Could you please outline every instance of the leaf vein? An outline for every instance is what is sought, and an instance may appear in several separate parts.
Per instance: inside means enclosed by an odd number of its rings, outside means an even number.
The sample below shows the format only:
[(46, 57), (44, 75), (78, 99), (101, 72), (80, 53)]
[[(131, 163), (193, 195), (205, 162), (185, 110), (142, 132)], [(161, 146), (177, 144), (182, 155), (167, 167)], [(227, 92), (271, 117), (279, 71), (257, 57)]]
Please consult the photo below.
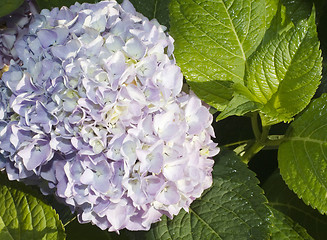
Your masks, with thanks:
[(238, 35), (235, 30), (235, 26), (228, 11), (227, 7), (224, 1), (222, 1), (222, 2), (227, 14), (228, 14), (229, 18), (229, 20), (231, 24), (234, 27), (230, 29), (234, 32), (234, 33), (238, 43), (241, 51), (242, 53), (242, 57), (245, 62), (246, 60), (246, 58), (243, 47), (241, 43)]
[(197, 218), (198, 219), (210, 230), (211, 230), (214, 235), (215, 235), (220, 239), (222, 239), (216, 231), (206, 222), (196, 213), (193, 209), (189, 208), (191, 214), (192, 212)]
[[(237, 55), (233, 52), (230, 51), (219, 43), (214, 39), (210, 36), (209, 36), (207, 32), (204, 31), (200, 28), (196, 26), (193, 22), (189, 20), (183, 12), (184, 11), (180, 11), (180, 12), (184, 18), (188, 22), (192, 24), (192, 26), (198, 30), (210, 39), (227, 52), (236, 57), (239, 57), (245, 61), (246, 59), (245, 55), (244, 54), (243, 49), (239, 40), (238, 36), (235, 31), (235, 29), (227, 26), (223, 24), (215, 17), (213, 15), (200, 5), (194, 0), (191, 1), (193, 2), (207, 13), (213, 18), (220, 24), (229, 29), (231, 29), (234, 33), (239, 44), (242, 54), (242, 56)], [(228, 12), (225, 5), (223, 3), (223, 5), (225, 8), (227, 14)], [(229, 20), (231, 21), (230, 17), (229, 15)], [(178, 2), (180, 1), (178, 0), (177, 0)], [(179, 5), (181, 5), (180, 3)]]
[[(294, 142), (291, 142), (291, 146), (294, 158), (295, 163), (298, 163), (296, 164), (295, 165), (297, 169), (300, 174), (298, 175), (300, 180), (301, 179), (305, 181), (302, 182), (306, 182), (307, 181), (307, 177), (306, 179), (304, 172), (302, 171), (303, 169), (301, 168), (302, 164), (301, 163), (298, 159), (297, 155), (295, 153)], [(303, 191), (309, 190), (315, 198), (317, 198), (316, 193), (311, 191), (312, 190), (306, 189)], [(298, 196), (301, 198), (302, 198), (302, 196)]]
[[(191, 47), (199, 54), (203, 57), (208, 59), (211, 62), (218, 66), (225, 71), (229, 73), (237, 78), (241, 80), (242, 80), (244, 79), (234, 73), (227, 69), (217, 62), (213, 60), (205, 55), (200, 51), (196, 48), (195, 47), (193, 44), (191, 44), (187, 38), (181, 34), (180, 35), (190, 46)], [(188, 62), (190, 62), (189, 60)], [(198, 64), (197, 66), (199, 66)]]
[[(233, 211), (227, 208), (225, 208), (225, 207), (214, 202), (212, 202), (205, 200), (202, 199), (203, 202), (206, 202), (217, 206), (224, 209), (229, 212), (231, 213), (239, 219), (246, 225), (250, 228), (252, 227), (236, 213)], [(256, 212), (254, 213), (259, 217), (260, 217)]]
[[(11, 191), (6, 186), (6, 189), (10, 196), (8, 197), (11, 197), (12, 201), (15, 206), (16, 217), (17, 215), (18, 217), (18, 214), (16, 206), (14, 200), (14, 198)], [(8, 232), (12, 239), (14, 240), (11, 233), (9, 228), (8, 227), (3, 220), (6, 229), (7, 229)], [(18, 222), (19, 234), (19, 239), (21, 239), (20, 236), (21, 235), (20, 232), (20, 225)]]
[(308, 142), (316, 143), (318, 144), (325, 145), (327, 144), (326, 141), (317, 139), (313, 139), (308, 137), (300, 137), (296, 136), (298, 137), (289, 137), (286, 139), (284, 140), (288, 140), (293, 143), (293, 142), (297, 141)]
[(309, 160), (309, 162), (313, 171), (314, 171), (315, 176), (317, 177), (318, 181), (325, 190), (326, 194), (327, 192), (327, 187), (325, 181), (324, 182), (320, 174), (318, 173), (314, 163), (311, 158), (309, 153), (307, 149), (306, 142), (304, 142), (304, 149), (306, 153), (307, 157)]

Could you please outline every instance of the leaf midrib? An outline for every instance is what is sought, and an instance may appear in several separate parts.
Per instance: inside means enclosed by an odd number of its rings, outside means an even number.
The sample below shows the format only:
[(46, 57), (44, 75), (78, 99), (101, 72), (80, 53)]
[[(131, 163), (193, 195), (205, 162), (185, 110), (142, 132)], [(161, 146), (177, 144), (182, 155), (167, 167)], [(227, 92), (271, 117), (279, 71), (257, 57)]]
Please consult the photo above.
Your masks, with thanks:
[(10, 240), (15, 240), (12, 236), (7, 226), (3, 220), (3, 219), (0, 215), (0, 223), (2, 223), (4, 227), (1, 229), (1, 232), (6, 231), (11, 238), (12, 239), (7, 239)]
[[(200, 29), (193, 23), (188, 19), (186, 17), (182, 11), (180, 10), (179, 12), (182, 16), (188, 23), (192, 24), (192, 26), (202, 33), (214, 42), (219, 46), (225, 51), (243, 60), (245, 65), (245, 61), (246, 59), (244, 53), (244, 51), (237, 34), (236, 35), (235, 28), (231, 28), (235, 35), (240, 47), (243, 56), (237, 55), (235, 53), (231, 52), (223, 46), (201, 29)], [(202, 56), (218, 66), (225, 71), (234, 76), (242, 81), (244, 81), (242, 77), (232, 72), (217, 62), (205, 55), (200, 51), (191, 43), (188, 40), (183, 34), (179, 33), (182, 38), (192, 47), (196, 50), (196, 52)], [(219, 22), (221, 22), (220, 21), (208, 12), (208, 11), (198, 4), (193, 0), (191, 1), (201, 8), (211, 16)], [(180, 0), (176, 0), (178, 3), (180, 7), (181, 5)], [(230, 16), (227, 10), (226, 11), (229, 17), (230, 22), (231, 20)], [(223, 4), (225, 8), (227, 7)]]
[[(245, 63), (246, 59), (246, 58), (243, 47), (240, 40), (238, 35), (236, 31), (235, 32), (235, 27), (233, 22), (229, 13), (226, 5), (224, 1), (225, 0), (221, 0), (222, 4), (224, 7), (225, 11), (228, 16), (228, 21), (229, 19), (230, 24), (232, 27), (227, 26), (219, 21), (219, 20), (203, 7), (193, 0), (191, 1), (193, 2), (197, 5), (202, 9), (214, 19), (221, 24), (227, 28), (231, 29), (233, 32), (235, 36), (242, 54), (242, 56), (236, 55), (232, 52), (231, 52), (227, 49), (222, 46), (224, 50), (225, 50), (238, 57), (241, 57), (244, 61)], [(219, 45), (221, 44), (217, 43), (214, 39), (212, 40)], [(211, 40), (212, 38), (206, 34)]]
[(190, 214), (194, 213), (193, 214), (198, 218), (196, 219), (200, 220), (210, 231), (211, 229), (212, 233), (220, 239), (222, 240), (222, 239), (216, 231), (206, 222), (191, 208), (189, 208)]
[[(225, 71), (232, 75), (241, 80), (243, 80), (243, 78), (236, 74), (232, 72), (217, 62), (213, 60), (205, 55), (200, 51), (196, 48), (195, 47), (188, 39), (181, 34), (180, 33), (180, 37), (182, 37), (190, 46), (194, 48), (196, 52), (205, 58), (206, 58), (211, 62), (218, 66)], [(184, 16), (182, 12), (180, 12), (183, 16), (186, 21), (190, 23), (196, 28), (208, 36), (208, 38), (212, 39), (215, 43), (216, 41), (209, 36), (204, 32), (199, 29), (191, 22)], [(233, 54), (234, 56), (239, 57), (241, 57), (234, 54)], [(222, 49), (226, 50), (226, 49), (222, 47)], [(188, 62), (184, 63), (187, 64)]]
[[(222, 0), (223, 5), (227, 14), (229, 18), (230, 23), (233, 27), (231, 28), (235, 35), (240, 48), (242, 53), (242, 56), (245, 63), (246, 61), (246, 57), (244, 51), (243, 46), (240, 41), (239, 37), (236, 31), (235, 32), (235, 27), (233, 22), (229, 13), (226, 5), (225, 4), (224, 0)], [(253, 8), (250, 8), (250, 13), (252, 9)]]
[(327, 142), (323, 140), (315, 139), (309, 137), (305, 137), (293, 136), (294, 137), (289, 137), (285, 138), (284, 142), (285, 141), (300, 141), (307, 142), (316, 143), (322, 145), (326, 145), (327, 147)]

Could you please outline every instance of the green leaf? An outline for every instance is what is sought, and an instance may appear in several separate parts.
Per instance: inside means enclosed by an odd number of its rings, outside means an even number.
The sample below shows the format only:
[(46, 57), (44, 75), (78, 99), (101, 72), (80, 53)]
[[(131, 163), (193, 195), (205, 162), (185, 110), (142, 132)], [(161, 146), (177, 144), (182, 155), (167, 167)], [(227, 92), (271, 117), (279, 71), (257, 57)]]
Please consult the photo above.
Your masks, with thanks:
[(18, 8), (23, 4), (24, 0), (2, 0), (1, 2), (0, 13), (0, 17), (2, 17), (9, 14)]
[(312, 208), (304, 203), (296, 194), (290, 190), (283, 180), (279, 173), (279, 171), (275, 171), (268, 179), (268, 180), (264, 182), (263, 187), (265, 194), (269, 201), (269, 205), (286, 215), (305, 228), (309, 234), (317, 240), (325, 240), (327, 235), (327, 215), (321, 215), (317, 210)]
[(17, 240), (60, 240), (65, 239), (65, 235), (63, 226), (59, 219), (59, 217), (53, 209), (43, 201), (41, 196), (35, 192), (29, 187), (17, 182), (11, 182), (2, 174), (0, 174), (0, 183), (1, 181), (0, 190), (0, 239)]
[[(170, 5), (171, 33), (175, 40), (175, 54), (177, 61), (190, 85), (201, 82), (205, 82), (208, 88), (212, 82), (211, 88), (214, 89), (217, 85), (212, 81), (227, 81), (243, 84), (243, 79), (245, 68), (246, 58), (252, 54), (260, 43), (269, 24), (276, 11), (276, 1), (272, 1), (256, 0), (213, 0), (209, 1), (201, 0), (173, 0)], [(195, 93), (202, 99), (209, 98), (211, 103), (214, 102), (217, 109), (223, 109), (227, 104), (231, 98), (231, 94), (220, 94), (208, 97), (206, 89), (192, 88)]]
[(262, 42), (261, 45), (265, 45), (266, 44), (278, 35), (279, 35), (293, 27), (294, 27), (294, 24), (287, 13), (287, 10), (285, 6), (280, 1), (278, 7), (276, 14), (273, 19), (271, 23), (270, 27), (266, 32)]
[(213, 174), (213, 186), (203, 194), (201, 198), (193, 202), (188, 213), (183, 210), (176, 216), (172, 220), (168, 220), (167, 217), (163, 217), (161, 222), (155, 224), (147, 234), (148, 239), (181, 239), (185, 240), (192, 239), (254, 239), (263, 240), (269, 238), (269, 218), (271, 214), (270, 210), (266, 206), (266, 200), (255, 176), (240, 159), (231, 151), (224, 150), (217, 156)]
[(327, 116), (327, 108), (326, 103), (327, 99), (327, 95), (323, 94), (320, 98), (313, 101), (309, 106), (290, 126), (286, 134), (285, 141), (282, 142), (279, 148), (278, 155), (279, 168), (282, 176), (287, 185), (307, 204), (317, 209), (323, 214), (327, 213), (327, 177), (326, 173), (327, 169), (327, 126), (326, 122)]
[(233, 115), (239, 116), (243, 116), (244, 114), (258, 110), (261, 106), (261, 104), (250, 100), (246, 97), (244, 95), (236, 94), (233, 98), (228, 104), (224, 110), (218, 115), (217, 120), (218, 121)]
[(247, 87), (252, 93), (264, 106), (261, 110), (264, 125), (270, 125), (283, 121), (287, 122), (292, 120), (294, 115), (300, 112), (308, 105), (316, 90), (319, 84), (321, 76), (322, 64), (321, 52), (319, 49), (319, 42), (317, 36), (314, 11), (309, 20), (302, 20), (299, 24), (280, 35), (276, 35), (275, 38), (260, 47), (256, 53), (249, 59), (246, 74)]
[(266, 16), (265, 14), (266, 19), (266, 23), (268, 23), (266, 27), (266, 31), (269, 27), (270, 29), (270, 25), (272, 22), (273, 18), (274, 18), (277, 11), (277, 10), (280, 0), (266, 0)]
[(271, 240), (291, 240), (295, 239), (300, 240), (314, 240), (306, 231), (303, 227), (282, 213), (277, 210), (273, 209), (275, 208), (269, 207), (273, 214), (275, 216), (271, 218), (272, 227), (271, 228)]

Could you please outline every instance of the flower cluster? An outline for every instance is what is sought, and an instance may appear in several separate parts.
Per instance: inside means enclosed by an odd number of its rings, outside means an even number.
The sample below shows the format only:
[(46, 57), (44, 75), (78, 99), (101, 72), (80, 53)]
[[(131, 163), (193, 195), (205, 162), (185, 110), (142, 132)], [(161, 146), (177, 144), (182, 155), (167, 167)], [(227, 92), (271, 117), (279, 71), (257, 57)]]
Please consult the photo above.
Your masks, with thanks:
[(9, 70), (3, 74), (2, 81), (10, 91), (9, 108), (1, 123), (0, 146), (3, 152), (2, 167), (6, 168), (9, 178), (39, 183), (45, 193), (53, 192), (76, 210), (80, 222), (91, 222), (101, 228), (116, 231), (125, 228), (132, 230), (146, 230), (164, 214), (171, 218), (183, 208), (187, 211), (192, 201), (213, 183), (211, 175), (213, 163), (212, 157), (220, 151), (210, 138), (215, 135), (211, 126), (212, 116), (207, 109), (195, 95), (182, 92), (183, 77), (173, 58), (173, 39), (164, 32), (165, 28), (155, 20), (150, 21), (142, 15), (136, 12), (131, 3), (125, 0), (121, 6), (113, 0), (90, 4), (76, 4), (68, 8), (42, 10), (29, 25), (28, 34), (16, 41), (14, 48), (21, 62), (11, 62)]

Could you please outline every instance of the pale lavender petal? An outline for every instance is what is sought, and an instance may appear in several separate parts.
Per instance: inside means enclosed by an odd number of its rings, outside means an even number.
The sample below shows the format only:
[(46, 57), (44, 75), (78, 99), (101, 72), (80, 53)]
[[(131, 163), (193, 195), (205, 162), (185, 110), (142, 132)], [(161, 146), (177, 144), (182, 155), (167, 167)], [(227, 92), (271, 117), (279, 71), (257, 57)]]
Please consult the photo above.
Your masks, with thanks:
[(116, 231), (122, 228), (123, 228), (126, 223), (127, 216), (127, 212), (128, 208), (124, 205), (116, 204), (112, 204), (112, 207), (106, 211), (106, 216), (108, 220), (112, 225), (113, 226), (108, 229), (111, 231)]
[(136, 38), (132, 38), (128, 40), (123, 48), (129, 57), (133, 58), (134, 59), (140, 59), (144, 56), (146, 52), (146, 48), (140, 40)]
[(40, 29), (42, 30), (38, 31), (37, 35), (43, 48), (45, 48), (49, 47), (49, 46), (54, 44), (57, 38), (57, 33), (54, 31), (46, 29)]
[(166, 164), (163, 168), (163, 173), (166, 178), (171, 181), (176, 181), (180, 179), (185, 175), (184, 173), (185, 165), (183, 162), (181, 163), (177, 161), (174, 162)]
[(156, 197), (156, 200), (164, 204), (168, 205), (172, 205), (178, 203), (179, 199), (180, 201), (180, 196), (177, 189), (176, 185), (172, 182), (167, 182), (162, 189), (158, 194)]
[(122, 136), (116, 139), (113, 139), (109, 142), (107, 156), (109, 159), (116, 160), (121, 160), (123, 158), (121, 153), (121, 149), (123, 141), (125, 136)]
[(156, 196), (159, 191), (162, 187), (164, 183), (164, 180), (162, 178), (155, 176), (152, 175), (145, 177), (143, 182), (145, 182), (145, 185), (146, 191), (149, 195)]
[(62, 60), (68, 58), (72, 57), (72, 58), (76, 57), (81, 46), (79, 41), (77, 40), (71, 40), (65, 45), (61, 45), (55, 46), (52, 48), (51, 49), (52, 52), (54, 57), (57, 57)]
[(173, 97), (174, 96), (176, 96), (181, 91), (183, 83), (183, 75), (182, 75), (179, 67), (174, 65), (170, 65), (163, 71), (158, 75), (158, 80), (156, 80), (166, 88), (172, 90)]
[(93, 182), (95, 173), (90, 169), (86, 169), (82, 175), (81, 175), (80, 179), (81, 183), (88, 185), (92, 183)]
[(27, 170), (32, 170), (39, 166), (43, 163), (51, 159), (53, 155), (53, 153), (49, 144), (49, 141), (41, 139), (34, 141), (28, 145), (18, 152), (18, 155), (22, 158)]

